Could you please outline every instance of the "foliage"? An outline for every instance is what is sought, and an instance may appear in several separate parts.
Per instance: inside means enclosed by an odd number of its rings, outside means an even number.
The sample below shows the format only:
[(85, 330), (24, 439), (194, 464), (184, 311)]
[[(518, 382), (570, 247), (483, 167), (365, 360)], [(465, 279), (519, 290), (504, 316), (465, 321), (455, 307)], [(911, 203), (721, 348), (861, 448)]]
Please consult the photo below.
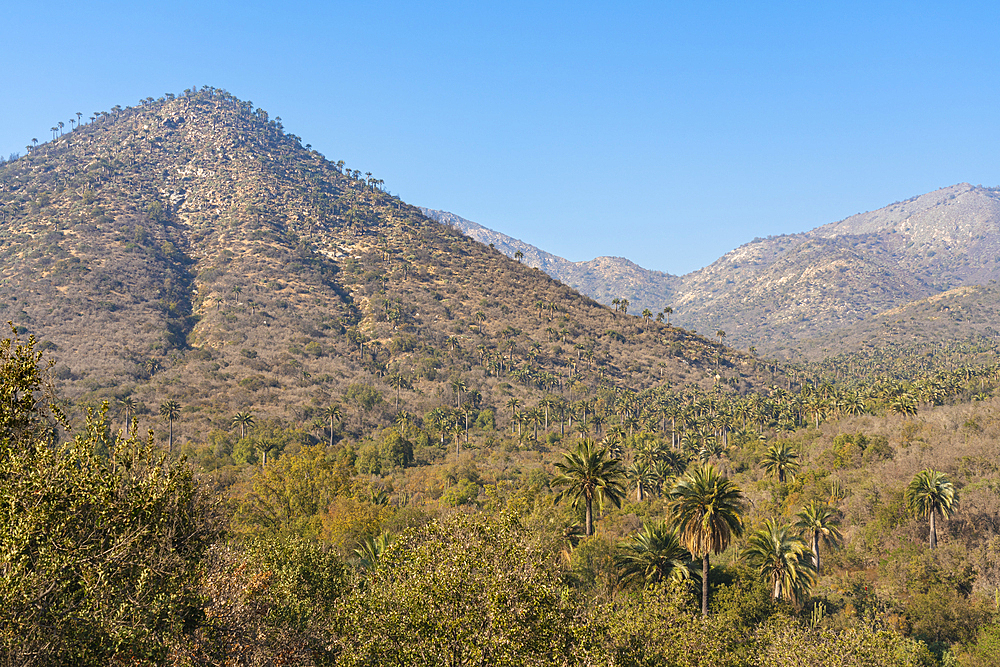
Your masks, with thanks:
[(704, 464), (694, 468), (676, 482), (669, 495), (670, 500), (669, 509), (678, 528), (681, 542), (692, 554), (703, 559), (702, 586), (702, 615), (708, 615), (709, 564), (709, 553), (717, 554), (725, 550), (733, 538), (741, 536), (743, 532), (742, 510), (743, 506), (743, 496), (740, 488), (710, 464)]
[(240, 532), (318, 537), (322, 532), (322, 515), (334, 498), (350, 489), (349, 475), (343, 463), (331, 458), (322, 446), (306, 446), (297, 454), (287, 455), (260, 468), (254, 475), (250, 489), (239, 498), (234, 523)]
[(564, 453), (562, 461), (557, 462), (555, 466), (560, 472), (551, 482), (552, 487), (563, 486), (568, 487), (557, 496), (557, 500), (571, 496), (574, 508), (583, 500), (585, 507), (585, 535), (593, 535), (593, 505), (595, 501), (599, 510), (606, 501), (619, 506), (626, 493), (623, 485), (624, 473), (619, 461), (610, 457), (606, 448), (597, 447), (591, 440), (583, 440), (572, 450)]
[(530, 538), (512, 517), (487, 518), (460, 513), (401, 535), (385, 549), (377, 564), (339, 604), (334, 625), (339, 665), (472, 665), (548, 665), (570, 660), (577, 642), (573, 612), (557, 582), (551, 559), (531, 546)]
[(692, 578), (692, 572), (688, 564), (692, 559), (691, 554), (681, 545), (675, 528), (671, 528), (663, 521), (645, 523), (640, 532), (619, 546), (619, 552), (615, 556), (615, 563), (619, 570), (620, 581), (624, 584), (636, 582), (647, 584), (654, 584), (669, 580), (686, 580)]
[(939, 513), (946, 520), (958, 502), (958, 496), (954, 484), (942, 472), (928, 469), (922, 471), (916, 475), (907, 487), (905, 496), (908, 507), (914, 512), (929, 519), (930, 524), (929, 533), (929, 542), (930, 548), (934, 549), (937, 545), (936, 517)]
[(605, 663), (630, 667), (741, 667), (750, 665), (749, 658), (753, 653), (750, 637), (740, 629), (717, 618), (701, 618), (689, 605), (684, 585), (680, 581), (643, 590), (640, 595), (626, 598), (598, 609), (593, 617), (591, 631), (602, 641), (601, 650)]
[(109, 436), (106, 409), (88, 411), (86, 429), (71, 441), (54, 445), (50, 438), (51, 418), (37, 401), (26, 400), (41, 382), (32, 340), (25, 343), (6, 341), (18, 372), (0, 376), (4, 396), (19, 398), (6, 404), (5, 421), (19, 427), (0, 446), (0, 603), (5, 621), (0, 625), (0, 646), (11, 662), (22, 665), (64, 664), (103, 665), (117, 655), (132, 655), (156, 661), (164, 656), (168, 639), (201, 622), (201, 604), (196, 587), (198, 563), (215, 533), (209, 520), (210, 508), (183, 461), (168, 461), (148, 442)]
[(772, 597), (776, 600), (785, 600), (801, 601), (808, 593), (815, 580), (815, 570), (813, 564), (813, 553), (802, 539), (792, 534), (790, 525), (779, 525), (776, 521), (768, 519), (762, 527), (751, 534), (743, 553), (749, 564), (757, 568), (762, 577), (771, 583)]
[(193, 632), (177, 639), (171, 648), (180, 663), (215, 665), (294, 664), (303, 666), (331, 664), (333, 657), (329, 649), (329, 625), (335, 603), (349, 588), (348, 572), (339, 558), (320, 543), (299, 538), (265, 536), (214, 545), (205, 556), (199, 592), (209, 602), (205, 609), (205, 621)]
[(764, 628), (760, 637), (761, 649), (758, 664), (762, 667), (933, 667), (937, 663), (924, 644), (907, 639), (887, 630), (880, 630), (864, 625), (839, 632), (821, 629), (813, 629), (785, 621), (773, 623)]

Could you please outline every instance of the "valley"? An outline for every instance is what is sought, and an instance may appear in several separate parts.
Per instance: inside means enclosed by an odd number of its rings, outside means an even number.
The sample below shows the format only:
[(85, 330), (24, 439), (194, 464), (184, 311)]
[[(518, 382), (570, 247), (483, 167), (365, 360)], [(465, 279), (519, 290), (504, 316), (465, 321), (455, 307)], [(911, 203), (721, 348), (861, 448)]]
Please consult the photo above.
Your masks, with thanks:
[(265, 110), (207, 86), (105, 112), (0, 166), (0, 320), (10, 322), (0, 341), (0, 619), (3, 664), (553, 665), (988, 665), (998, 660), (1000, 561), (1000, 366), (996, 346), (1000, 195), (993, 189), (961, 184), (796, 235), (755, 240), (686, 277), (648, 271), (618, 257), (572, 263), (444, 212), (420, 209), (389, 193), (384, 181), (319, 154)]

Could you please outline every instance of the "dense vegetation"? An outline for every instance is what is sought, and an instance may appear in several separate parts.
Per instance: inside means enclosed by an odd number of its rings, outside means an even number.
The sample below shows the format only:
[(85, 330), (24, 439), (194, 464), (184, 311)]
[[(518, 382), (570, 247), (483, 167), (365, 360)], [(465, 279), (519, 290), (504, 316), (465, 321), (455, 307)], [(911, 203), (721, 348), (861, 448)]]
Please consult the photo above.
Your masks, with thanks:
[[(991, 664), (995, 659), (998, 524), (995, 371), (927, 380), (944, 388), (901, 410), (909, 386), (881, 387), (860, 395), (833, 387), (727, 399), (723, 393), (605, 395), (595, 402), (587, 428), (561, 438), (562, 422), (538, 423), (538, 441), (489, 424), (448, 432), (414, 418), (356, 439), (336, 433), (334, 446), (287, 423), (236, 415), (233, 434), (213, 432), (188, 460), (121, 431), (115, 436), (105, 411), (91, 411), (85, 424), (71, 429), (45, 381), (51, 374), (33, 340), (9, 338), (2, 342), (3, 505), (7, 507), (0, 589), (7, 619), (0, 633), (10, 664), (106, 663), (253, 664), (266, 659), (318, 664), (404, 664), (842, 665)], [(221, 455), (234, 462), (210, 475), (204, 463)], [(703, 533), (705, 507), (721, 522)]]

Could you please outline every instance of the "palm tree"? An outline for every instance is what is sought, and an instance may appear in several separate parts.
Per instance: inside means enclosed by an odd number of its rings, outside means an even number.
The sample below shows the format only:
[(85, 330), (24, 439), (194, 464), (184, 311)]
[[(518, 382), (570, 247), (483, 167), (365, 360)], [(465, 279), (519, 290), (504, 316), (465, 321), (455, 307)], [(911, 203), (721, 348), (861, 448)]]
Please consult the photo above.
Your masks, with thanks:
[(517, 250), (514, 255), (515, 258), (520, 264), (524, 256), (524, 254), (521, 250)]
[(248, 412), (239, 412), (232, 418), (231, 427), (239, 426), (241, 434), (239, 438), (244, 439), (246, 429), (255, 425), (254, 416)]
[(332, 449), (334, 434), (334, 419), (341, 422), (342, 416), (342, 412), (339, 405), (329, 405), (322, 412), (322, 417), (328, 421), (329, 425), (329, 445)]
[(163, 418), (168, 420), (169, 424), (169, 429), (168, 452), (172, 452), (173, 436), (172, 426), (173, 420), (179, 416), (181, 408), (180, 404), (176, 401), (172, 399), (162, 403), (159, 407), (159, 413)]
[(557, 502), (568, 496), (573, 498), (573, 508), (577, 507), (582, 499), (585, 504), (585, 534), (590, 537), (593, 533), (593, 504), (596, 500), (599, 510), (607, 500), (619, 507), (627, 492), (623, 484), (625, 475), (619, 461), (609, 456), (607, 448), (597, 448), (590, 439), (580, 441), (572, 451), (565, 452), (563, 461), (557, 462), (554, 466), (561, 472), (552, 481), (551, 486), (567, 486), (557, 497)]
[(643, 528), (639, 533), (620, 545), (620, 552), (614, 556), (614, 562), (619, 571), (619, 584), (626, 584), (634, 581), (652, 584), (667, 580), (688, 580), (693, 576), (688, 564), (692, 559), (691, 554), (680, 543), (676, 529), (670, 529), (665, 521), (644, 523)]
[(913, 512), (929, 518), (929, 547), (933, 550), (937, 545), (936, 515), (940, 513), (943, 518), (947, 519), (958, 503), (958, 496), (954, 485), (942, 472), (927, 469), (918, 473), (907, 487), (905, 497), (907, 505)]
[(403, 388), (409, 388), (411, 385), (410, 381), (403, 375), (399, 373), (393, 373), (388, 378), (388, 385), (396, 389), (395, 400), (395, 405), (394, 409), (398, 409), (400, 394), (400, 390)]
[(762, 459), (762, 463), (765, 469), (772, 474), (777, 475), (779, 483), (784, 483), (786, 480), (786, 473), (795, 471), (800, 465), (798, 460), (799, 454), (787, 441), (780, 441), (771, 445)]
[(670, 317), (674, 311), (672, 307), (668, 306), (664, 308), (663, 313), (666, 314), (667, 318), (667, 325), (669, 328), (670, 324)]
[(776, 600), (785, 599), (794, 601), (801, 599), (815, 581), (815, 570), (812, 563), (813, 555), (804, 541), (791, 532), (791, 525), (779, 525), (770, 519), (765, 522), (763, 527), (752, 534), (749, 539), (744, 554), (750, 564), (758, 569), (761, 575), (768, 579), (772, 586), (772, 599)]
[(514, 431), (514, 424), (516, 421), (516, 415), (521, 403), (520, 399), (513, 397), (509, 397), (506, 403), (506, 407), (511, 410), (512, 418), (512, 434)]
[(393, 537), (389, 532), (384, 532), (376, 537), (368, 537), (363, 540), (357, 549), (354, 550), (354, 554), (358, 561), (358, 567), (363, 570), (368, 570), (374, 567), (381, 559), (382, 555), (392, 541)]
[(811, 546), (813, 554), (813, 566), (818, 576), (820, 569), (820, 555), (819, 546), (821, 540), (831, 546), (839, 543), (842, 538), (839, 528), (839, 521), (837, 517), (837, 510), (824, 503), (813, 500), (798, 513), (795, 527), (803, 533), (809, 533), (811, 537)]
[(669, 508), (679, 532), (680, 541), (694, 556), (702, 558), (702, 615), (708, 616), (709, 553), (719, 554), (727, 548), (733, 537), (740, 537), (744, 531), (741, 513), (743, 506), (743, 495), (739, 487), (709, 463), (696, 467), (676, 482), (669, 494)]
[(117, 401), (117, 402), (125, 416), (125, 434), (127, 435), (131, 433), (131, 417), (134, 416), (137, 405), (135, 399), (130, 396), (127, 396)]
[(467, 384), (462, 378), (456, 378), (451, 381), (451, 387), (456, 396), (456, 408), (461, 408), (461, 392), (467, 390)]

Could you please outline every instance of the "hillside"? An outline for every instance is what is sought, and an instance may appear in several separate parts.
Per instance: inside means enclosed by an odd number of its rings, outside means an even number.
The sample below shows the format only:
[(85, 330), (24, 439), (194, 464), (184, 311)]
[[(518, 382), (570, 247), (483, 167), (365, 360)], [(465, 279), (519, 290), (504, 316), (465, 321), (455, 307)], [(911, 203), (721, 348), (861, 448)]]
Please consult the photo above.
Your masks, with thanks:
[(330, 404), (343, 404), (346, 428), (359, 434), (365, 425), (388, 424), (400, 409), (420, 414), (473, 394), (477, 407), (501, 414), (512, 397), (528, 407), (549, 392), (575, 399), (602, 387), (638, 390), (663, 383), (741, 387), (762, 380), (750, 358), (666, 324), (614, 312), (549, 277), (434, 221), (384, 191), (380, 180), (328, 160), (283, 130), (279, 119), (218, 89), (201, 89), (105, 113), (0, 168), (0, 317), (37, 336), (59, 361), (54, 371), (66, 399), (84, 403), (133, 397), (143, 420), (158, 419), (155, 407), (169, 398), (183, 405), (182, 439), (229, 425), (232, 415), (241, 409), (309, 424)]
[[(964, 285), (981, 285), (1000, 276), (1000, 193), (992, 189), (959, 184), (800, 234), (758, 239), (731, 252), (705, 268), (683, 277), (683, 286), (677, 298), (676, 319), (684, 325), (725, 329), (736, 344), (752, 343), (767, 351), (778, 350), (789, 339), (815, 337), (913, 301)], [(759, 317), (760, 308), (771, 306), (771, 317)]]
[(445, 211), (420, 208), (426, 216), (456, 229), (485, 245), (491, 245), (508, 257), (515, 258), (521, 253), (520, 261), (538, 269), (603, 304), (611, 305), (615, 299), (627, 298), (634, 314), (649, 309), (656, 314), (671, 303), (673, 292), (680, 281), (676, 276), (643, 268), (625, 258), (604, 256), (585, 261), (574, 262), (544, 251), (534, 246)]
[[(754, 346), (766, 354), (787, 354), (797, 341), (825, 336), (916, 300), (962, 286), (983, 285), (1000, 277), (1000, 191), (961, 183), (802, 233), (757, 239), (730, 252), (707, 267), (680, 277), (645, 270), (621, 259), (600, 258), (591, 262), (570, 263), (454, 216), (442, 218), (474, 237), (489, 239), (510, 254), (522, 250), (525, 259), (606, 304), (619, 297), (657, 312), (669, 304), (675, 322), (691, 330), (710, 332), (725, 330), (729, 342), (738, 347)], [(831, 353), (850, 352), (845, 336), (832, 336), (824, 347)], [(964, 337), (976, 333), (960, 326), (958, 334)]]

